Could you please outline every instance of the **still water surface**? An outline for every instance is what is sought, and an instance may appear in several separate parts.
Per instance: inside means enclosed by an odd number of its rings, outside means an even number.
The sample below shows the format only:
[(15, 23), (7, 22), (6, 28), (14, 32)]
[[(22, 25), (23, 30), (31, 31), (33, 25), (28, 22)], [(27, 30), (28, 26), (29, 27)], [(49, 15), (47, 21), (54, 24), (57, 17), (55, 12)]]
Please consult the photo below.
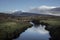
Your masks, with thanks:
[(14, 40), (49, 40), (50, 37), (49, 32), (50, 31), (45, 30), (45, 26), (39, 25), (40, 26), (35, 26), (33, 25), (32, 27), (27, 29), (28, 30), (24, 30), (26, 31), (24, 32), (17, 38)]

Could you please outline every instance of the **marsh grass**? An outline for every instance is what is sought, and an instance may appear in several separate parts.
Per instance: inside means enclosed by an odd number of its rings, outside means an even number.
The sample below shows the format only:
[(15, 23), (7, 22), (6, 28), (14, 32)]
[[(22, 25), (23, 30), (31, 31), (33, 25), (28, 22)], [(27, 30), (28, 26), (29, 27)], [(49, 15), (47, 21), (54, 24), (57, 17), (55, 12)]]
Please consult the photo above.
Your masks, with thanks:
[[(0, 23), (0, 40), (6, 40), (12, 38), (13, 38), (14, 34), (14, 33), (16, 30), (21, 31), (23, 29), (20, 29), (26, 27), (30, 26), (30, 24), (25, 22), (26, 23), (20, 22), (4, 22)], [(17, 31), (17, 33), (18, 33), (18, 32)]]
[(60, 19), (49, 19), (47, 20), (41, 20), (46, 23), (47, 23), (52, 26), (60, 26)]

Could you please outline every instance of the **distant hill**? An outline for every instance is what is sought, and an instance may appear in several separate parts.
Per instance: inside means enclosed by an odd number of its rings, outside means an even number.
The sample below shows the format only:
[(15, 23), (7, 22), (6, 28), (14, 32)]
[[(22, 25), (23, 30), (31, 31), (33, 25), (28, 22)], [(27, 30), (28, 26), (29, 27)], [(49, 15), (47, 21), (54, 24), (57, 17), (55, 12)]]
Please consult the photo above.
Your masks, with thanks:
[(22, 18), (24, 19), (25, 17), (29, 19), (29, 18), (35, 16), (33, 17), (38, 17), (38, 16), (42, 18), (42, 17), (45, 18), (60, 18), (60, 16), (47, 15), (34, 13), (23, 12), (21, 13), (16, 15), (16, 13), (14, 14), (4, 13), (0, 13), (0, 21), (4, 21), (11, 20), (9, 21), (14, 20), (12, 21)]
[(60, 16), (60, 7), (56, 8), (54, 8), (49, 11), (53, 14), (55, 14)]
[(0, 20), (6, 20), (4, 19), (8, 20), (7, 19), (15, 17), (14, 15), (7, 13), (0, 13)]
[(51, 9), (51, 11), (60, 11), (60, 7), (56, 8)]
[(12, 13), (12, 15), (17, 16), (54, 16), (52, 15), (47, 14), (43, 14), (33, 13), (27, 12), (23, 12), (19, 11), (21, 12), (16, 12)]

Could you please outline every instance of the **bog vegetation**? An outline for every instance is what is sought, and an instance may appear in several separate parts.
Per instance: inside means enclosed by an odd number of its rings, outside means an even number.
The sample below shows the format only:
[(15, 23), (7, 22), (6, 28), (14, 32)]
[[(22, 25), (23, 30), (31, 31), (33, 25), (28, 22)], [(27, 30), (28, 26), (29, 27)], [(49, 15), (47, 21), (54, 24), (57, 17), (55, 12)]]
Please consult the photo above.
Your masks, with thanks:
[[(54, 36), (59, 34), (57, 33), (59, 32), (57, 32), (56, 28), (60, 28), (60, 17), (56, 16), (27, 16), (29, 17), (25, 16), (21, 17), (22, 16), (15, 16), (7, 14), (0, 14), (0, 40), (10, 40), (17, 37), (19, 33), (21, 33), (23, 30), (24, 29), (28, 27), (32, 26), (29, 22), (33, 20), (34, 19), (40, 20), (40, 22), (48, 23), (50, 25), (49, 28), (50, 28), (51, 26), (52, 30), (56, 30), (56, 31), (51, 31), (54, 32)], [(47, 27), (47, 29), (48, 29), (48, 28)], [(52, 34), (53, 34), (53, 33), (52, 32)]]

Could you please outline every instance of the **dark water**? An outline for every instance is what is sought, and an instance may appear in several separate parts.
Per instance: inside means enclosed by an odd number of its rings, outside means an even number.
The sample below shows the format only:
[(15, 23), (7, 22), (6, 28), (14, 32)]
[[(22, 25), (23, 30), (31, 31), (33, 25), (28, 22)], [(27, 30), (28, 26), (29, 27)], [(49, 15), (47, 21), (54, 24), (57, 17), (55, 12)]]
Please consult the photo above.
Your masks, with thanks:
[(45, 26), (40, 26), (42, 25), (36, 26), (33, 25), (32, 27), (27, 29), (28, 30), (24, 30), (26, 31), (21, 34), (19, 34), (21, 35), (17, 38), (13, 40), (49, 40), (50, 36), (48, 31), (46, 29), (45, 31)]

